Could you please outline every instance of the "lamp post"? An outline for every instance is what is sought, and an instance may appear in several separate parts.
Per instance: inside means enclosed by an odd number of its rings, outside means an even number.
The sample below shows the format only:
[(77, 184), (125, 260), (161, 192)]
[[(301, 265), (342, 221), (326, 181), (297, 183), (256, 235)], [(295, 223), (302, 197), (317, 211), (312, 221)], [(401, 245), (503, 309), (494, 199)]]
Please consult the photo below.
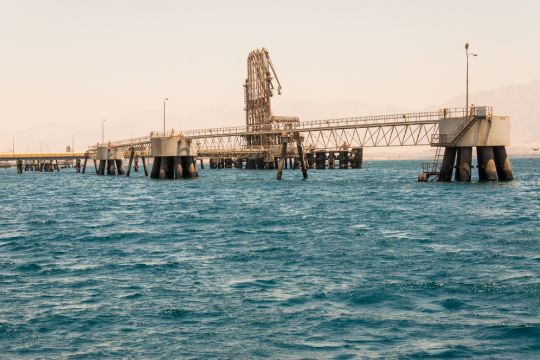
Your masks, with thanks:
[(102, 144), (104, 144), (104, 124), (106, 120), (107, 119), (103, 119), (102, 122)]
[(476, 56), (474, 57), (478, 56), (477, 54), (473, 53), (469, 53), (469, 45), (468, 41), (465, 45), (466, 55), (466, 108), (465, 106), (466, 111), (465, 116), (469, 115), (468, 114), (469, 102), (469, 55)]
[(163, 134), (165, 137), (166, 125), (166, 103), (169, 99), (168, 98), (164, 98), (163, 101)]

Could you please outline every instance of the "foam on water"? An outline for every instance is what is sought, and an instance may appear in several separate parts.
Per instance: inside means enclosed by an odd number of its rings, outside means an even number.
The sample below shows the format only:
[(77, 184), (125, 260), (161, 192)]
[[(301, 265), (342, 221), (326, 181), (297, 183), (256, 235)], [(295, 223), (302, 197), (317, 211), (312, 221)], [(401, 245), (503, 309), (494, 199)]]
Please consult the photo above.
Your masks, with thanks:
[(285, 171), (283, 182), (277, 182), (273, 171), (203, 170), (195, 181), (151, 181), (136, 173), (131, 178), (79, 175), (69, 172), (15, 174), (14, 170), (0, 170), (0, 348), (6, 357), (227, 358), (332, 358), (336, 359), (396, 357), (487, 358), (540, 358), (540, 243), (537, 230), (540, 223), (540, 159), (512, 159), (517, 180), (509, 183), (471, 184), (417, 183), (418, 161), (367, 161), (363, 170), (310, 171), (307, 183), (298, 171)]

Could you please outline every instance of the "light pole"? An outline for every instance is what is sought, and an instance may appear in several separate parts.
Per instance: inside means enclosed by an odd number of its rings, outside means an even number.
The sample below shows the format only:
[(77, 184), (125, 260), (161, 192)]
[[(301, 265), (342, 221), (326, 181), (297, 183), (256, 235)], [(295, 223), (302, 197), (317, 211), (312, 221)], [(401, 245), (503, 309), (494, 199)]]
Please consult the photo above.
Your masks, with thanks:
[(165, 137), (166, 125), (166, 103), (169, 99), (168, 98), (164, 98), (163, 101), (163, 134)]
[(106, 120), (107, 119), (103, 119), (102, 122), (102, 144), (104, 144), (104, 124)]
[(465, 45), (466, 55), (466, 108), (465, 106), (466, 111), (465, 116), (468, 116), (469, 100), (469, 55), (476, 56), (474, 57), (478, 56), (477, 54), (473, 53), (469, 53), (469, 44), (468, 41)]
[(12, 148), (12, 153), (14, 157), (15, 149), (15, 138), (13, 135)]

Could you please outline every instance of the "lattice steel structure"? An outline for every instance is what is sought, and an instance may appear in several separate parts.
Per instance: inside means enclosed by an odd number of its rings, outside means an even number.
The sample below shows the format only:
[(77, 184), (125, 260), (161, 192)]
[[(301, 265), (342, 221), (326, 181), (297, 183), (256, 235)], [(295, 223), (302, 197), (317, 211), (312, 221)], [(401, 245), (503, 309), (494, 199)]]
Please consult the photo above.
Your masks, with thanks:
[[(300, 121), (297, 117), (287, 116), (275, 116), (272, 114), (271, 101), (275, 88), (273, 82), (274, 78), (277, 84), (277, 93), (281, 96), (281, 86), (268, 52), (264, 47), (253, 51), (249, 53), (247, 61), (247, 76), (244, 86), (244, 97), (246, 117), (246, 131), (254, 133), (277, 126), (284, 124), (296, 124)], [(245, 141), (248, 146), (262, 146), (269, 147), (279, 144), (280, 138), (273, 133), (265, 133), (257, 135), (246, 134)]]

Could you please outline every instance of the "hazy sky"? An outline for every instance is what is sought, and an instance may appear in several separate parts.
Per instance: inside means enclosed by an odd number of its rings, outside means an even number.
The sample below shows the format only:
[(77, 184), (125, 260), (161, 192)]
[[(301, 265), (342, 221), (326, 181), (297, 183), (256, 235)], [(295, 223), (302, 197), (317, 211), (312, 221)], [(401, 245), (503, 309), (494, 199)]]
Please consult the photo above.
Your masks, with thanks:
[(337, 103), (344, 100), (360, 102), (383, 108), (390, 105), (413, 111), (436, 105), (464, 92), (465, 59), (463, 46), (467, 40), (479, 55), (471, 63), (471, 91), (485, 90), (540, 79), (540, 0), (504, 1), (423, 1), (419, 0), (373, 1), (269, 1), (63, 0), (0, 0), (0, 152), (11, 150), (12, 135), (16, 142), (16, 151), (38, 151), (42, 143), (45, 151), (63, 150), (75, 135), (76, 148), (83, 149), (100, 139), (101, 118), (106, 118), (106, 137), (116, 139), (143, 135), (161, 127), (162, 97), (168, 97), (169, 128), (184, 129), (238, 125), (244, 124), (242, 85), (246, 75), (246, 56), (251, 49), (264, 46), (269, 50), (283, 86), (283, 95), (275, 98), (275, 110), (279, 113), (280, 102)]

